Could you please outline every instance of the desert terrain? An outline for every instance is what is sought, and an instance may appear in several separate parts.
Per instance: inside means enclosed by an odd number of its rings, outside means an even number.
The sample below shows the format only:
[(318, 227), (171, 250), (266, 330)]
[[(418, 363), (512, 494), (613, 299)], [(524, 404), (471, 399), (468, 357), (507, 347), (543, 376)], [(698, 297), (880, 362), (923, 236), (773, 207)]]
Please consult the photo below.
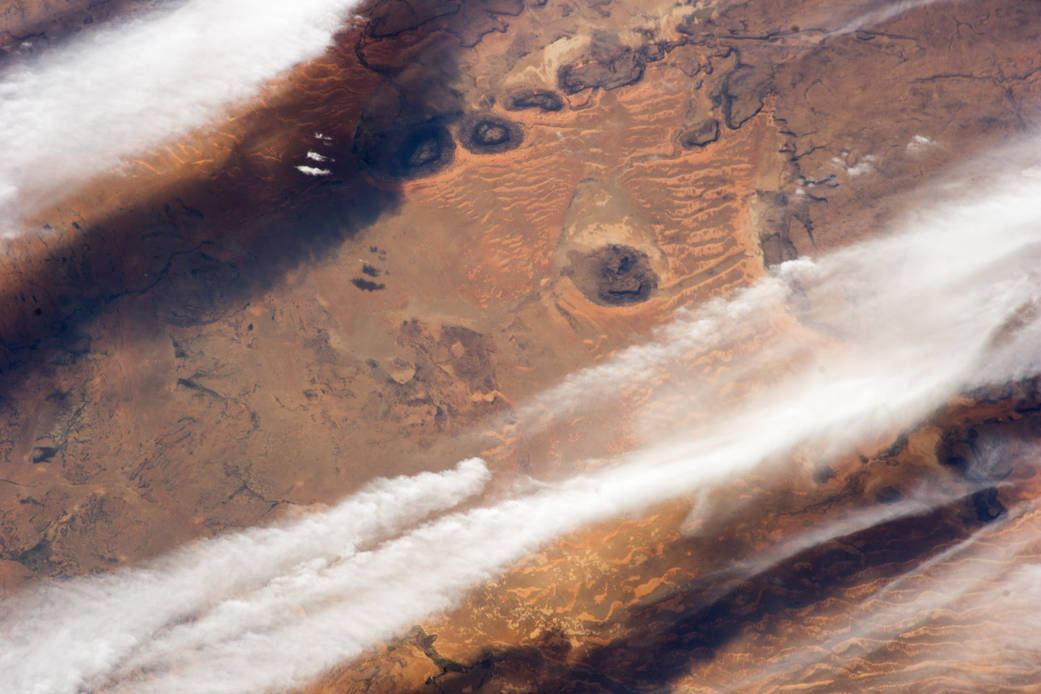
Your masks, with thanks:
[[(551, 483), (645, 444), (645, 421), (660, 419), (682, 428), (707, 413), (676, 413), (661, 381), (624, 383), (597, 400), (539, 420), (521, 413), (563, 378), (648, 340), (683, 311), (749, 287), (789, 259), (818, 256), (871, 238), (916, 207), (915, 193), (1041, 126), (1041, 3), (1007, 0), (913, 3), (889, 15), (891, 4), (802, 0), (663, 3), (650, 0), (384, 0), (361, 5), (323, 57), (300, 65), (217, 123), (143, 154), (32, 213), (26, 234), (3, 242), (0, 285), (0, 594), (13, 595), (45, 578), (96, 575), (139, 564), (196, 540), (324, 509), (374, 478), (446, 469), (465, 457), (481, 456), (495, 473), (487, 499), (528, 478)], [(989, 635), (1020, 608), (979, 585), (965, 587), (976, 608), (913, 609), (898, 639), (851, 630), (852, 615), (898, 610), (908, 596), (938, 591), (953, 568), (1038, 559), (1040, 396), (1036, 379), (960, 394), (931, 415), (834, 458), (804, 449), (787, 457), (783, 475), (752, 470), (711, 491), (712, 513), (692, 520), (689, 496), (565, 535), (469, 592), (462, 603), (327, 673), (307, 692), (889, 691), (913, 677), (917, 691), (1031, 691), (1041, 679), (1038, 662), (1019, 657), (982, 662), (958, 654), (994, 647)], [(0, 61), (24, 60), (98, 24), (124, 21), (160, 2), (36, 3), (25, 0), (0, 9)], [(899, 507), (925, 485), (950, 497), (941, 505), (802, 544), (806, 533), (867, 508)], [(764, 332), (683, 364), (693, 373), (726, 374), (741, 354), (770, 341)], [(976, 440), (1011, 440), (1001, 456), (982, 456)], [(962, 554), (961, 542), (982, 534), (987, 552)]]

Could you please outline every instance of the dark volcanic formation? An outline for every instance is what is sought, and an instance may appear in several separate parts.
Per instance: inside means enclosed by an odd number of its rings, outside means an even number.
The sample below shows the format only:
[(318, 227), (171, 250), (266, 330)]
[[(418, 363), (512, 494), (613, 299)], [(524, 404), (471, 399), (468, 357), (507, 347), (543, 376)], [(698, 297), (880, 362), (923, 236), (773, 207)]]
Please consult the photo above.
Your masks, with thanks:
[[(140, 562), (196, 538), (276, 520), (284, 510), (332, 503), (372, 478), (446, 467), (470, 455), (482, 455), (506, 485), (514, 471), (535, 478), (638, 446), (637, 419), (653, 415), (638, 381), (605, 399), (610, 417), (562, 420), (545, 434), (499, 426), (513, 407), (585, 366), (597, 364), (671, 320), (677, 309), (731, 294), (767, 275), (772, 264), (869, 239), (901, 212), (901, 194), (1041, 125), (1041, 4), (1002, 0), (924, 4), (848, 33), (824, 34), (839, 3), (797, 0), (670, 5), (499, 0), (374, 0), (324, 55), (285, 78), (289, 86), (202, 134), (141, 155), (127, 170), (56, 202), (38, 221), (39, 233), (9, 242), (0, 296), (0, 593), (47, 576), (90, 574)], [(689, 533), (686, 506), (618, 521), (563, 539), (470, 594), (458, 610), (426, 620), (410, 636), (336, 669), (309, 692), (694, 691), (769, 669), (788, 652), (815, 653), (816, 640), (849, 633), (846, 615), (890, 581), (904, 579), (983, 527), (998, 527), (1041, 497), (1034, 458), (990, 457), (986, 441), (1022, 439), (1026, 451), (1041, 447), (1038, 394), (969, 393), (970, 406), (939, 416), (891, 447), (838, 461), (801, 449), (784, 481), (752, 476), (732, 488), (745, 501)], [(122, 10), (156, 1), (17, 0), (0, 18), (0, 59), (34, 53)], [(894, 691), (880, 677), (922, 677), (914, 639), (955, 641), (986, 619), (950, 611), (945, 623), (877, 648), (810, 673), (821, 691)], [(897, 508), (939, 478), (965, 491), (930, 512), (849, 531), (748, 573), (736, 564), (874, 503)], [(1019, 692), (1036, 685), (1008, 662), (995, 662), (985, 675)], [(756, 692), (807, 684), (783, 672)], [(724, 370), (734, 364), (725, 353), (704, 358)], [(330, 171), (326, 177), (300, 172), (300, 163)]]
[(584, 255), (575, 254), (570, 271), (573, 280), (586, 297), (599, 304), (614, 306), (634, 304), (646, 301), (658, 286), (658, 277), (651, 267), (647, 254), (629, 246), (613, 244)]
[(643, 76), (645, 67), (643, 57), (630, 48), (615, 45), (594, 43), (588, 54), (576, 61), (559, 67), (558, 80), (560, 88), (568, 94), (574, 94), (592, 88), (615, 89), (635, 83)]
[(459, 127), (460, 141), (465, 148), (475, 153), (488, 154), (501, 153), (518, 147), (523, 139), (523, 132), (517, 123), (489, 114), (472, 114), (463, 120)]
[(513, 111), (535, 108), (548, 112), (560, 111), (564, 104), (563, 99), (553, 91), (541, 89), (522, 89), (509, 94), (505, 100), (505, 109)]
[(679, 137), (680, 145), (687, 149), (691, 149), (705, 146), (719, 139), (720, 131), (719, 122), (715, 119), (709, 119), (688, 130), (682, 132)]
[(440, 119), (432, 119), (427, 121), (384, 130), (376, 128), (370, 131), (359, 128), (354, 144), (356, 154), (365, 171), (375, 178), (393, 181), (403, 181), (429, 176), (448, 167), (454, 158), (455, 144), (448, 129)]

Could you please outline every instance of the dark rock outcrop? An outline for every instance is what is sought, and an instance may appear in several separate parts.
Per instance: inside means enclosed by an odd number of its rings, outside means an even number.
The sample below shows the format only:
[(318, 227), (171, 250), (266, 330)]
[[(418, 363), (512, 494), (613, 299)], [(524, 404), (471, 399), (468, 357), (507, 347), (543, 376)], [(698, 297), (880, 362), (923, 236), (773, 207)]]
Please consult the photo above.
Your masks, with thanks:
[(576, 285), (589, 300), (602, 305), (628, 305), (645, 302), (658, 287), (658, 277), (651, 267), (647, 254), (629, 246), (611, 244), (588, 254), (574, 257), (569, 271)]

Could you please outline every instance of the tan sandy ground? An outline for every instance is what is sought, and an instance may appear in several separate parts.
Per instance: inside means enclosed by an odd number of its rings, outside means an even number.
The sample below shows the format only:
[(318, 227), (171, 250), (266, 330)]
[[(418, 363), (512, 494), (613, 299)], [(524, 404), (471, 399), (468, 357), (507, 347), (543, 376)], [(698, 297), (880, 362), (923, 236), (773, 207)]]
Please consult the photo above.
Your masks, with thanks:
[[(1041, 124), (1041, 3), (1006, 1), (933, 4), (860, 31), (828, 36), (836, 17), (856, 17), (854, 3), (798, 2), (665, 5), (657, 2), (411, 3), (393, 0), (372, 5), (324, 58), (304, 66), (211, 130), (143, 155), (123, 172), (87, 185), (34, 219), (35, 232), (7, 247), (2, 268), (3, 389), (0, 393), (0, 588), (7, 592), (37, 576), (83, 574), (139, 561), (198, 537), (276, 519), (288, 509), (331, 503), (372, 477), (443, 468), (468, 455), (483, 454), (501, 471), (559, 475), (584, 456), (604, 456), (633, 444), (627, 425), (641, 408), (641, 384), (617, 396), (608, 428), (561, 425), (538, 437), (503, 424), (510, 411), (563, 376), (644, 338), (677, 310), (755, 282), (769, 264), (868, 238), (905, 208), (913, 187)], [(981, 421), (1031, 419), (1008, 404), (1034, 401), (1032, 391), (979, 407), (963, 403), (889, 454), (890, 441), (822, 469), (809, 464), (785, 481), (754, 476), (734, 482), (735, 509), (711, 527), (683, 530), (687, 507), (680, 503), (562, 540), (475, 593), (463, 608), (332, 674), (315, 691), (629, 691), (671, 684), (691, 692), (737, 680), (806, 638), (839, 632), (858, 597), (931, 557), (981, 524), (972, 497), (921, 521), (822, 546), (722, 592), (713, 576), (730, 561), (849, 507), (886, 497), (943, 467), (937, 445)], [(386, 173), (384, 150), (358, 150), (356, 132), (396, 138), (428, 117), (445, 126), (455, 143), (450, 162), (407, 180)], [(778, 690), (787, 677), (816, 691), (884, 690), (872, 676), (912, 666), (920, 633), (872, 652), (851, 672), (837, 667), (748, 681), (748, 690)], [(0, 15), (0, 37), (62, 22), (53, 7), (20, 4), (22, 15)], [(509, 125), (510, 146), (484, 148), (471, 142), (480, 119)], [(309, 150), (333, 158), (331, 184), (298, 172)], [(1005, 507), (1033, 498), (1038, 480), (1018, 467)], [(560, 110), (511, 109), (518, 96), (540, 90), (554, 94)], [(955, 640), (972, 634), (974, 616), (944, 624)], [(989, 691), (1037, 680), (1036, 669), (1008, 677)], [(992, 542), (1015, 542), (1027, 520)], [(620, 253), (635, 261), (638, 273), (618, 265)]]

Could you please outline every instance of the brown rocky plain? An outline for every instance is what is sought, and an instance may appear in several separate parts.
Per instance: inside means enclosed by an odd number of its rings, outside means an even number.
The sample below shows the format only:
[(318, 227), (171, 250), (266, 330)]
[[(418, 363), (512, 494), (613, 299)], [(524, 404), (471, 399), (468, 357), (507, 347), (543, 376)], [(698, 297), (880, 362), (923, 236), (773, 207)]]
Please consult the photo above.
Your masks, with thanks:
[[(330, 503), (374, 477), (441, 468), (480, 453), (501, 473), (551, 477), (635, 445), (628, 423), (644, 405), (645, 384), (634, 384), (605, 406), (607, 426), (569, 419), (537, 435), (510, 425), (510, 412), (564, 376), (645, 338), (677, 310), (749, 285), (777, 262), (867, 239), (908, 208), (912, 190), (1041, 125), (1041, 3), (1010, 0), (930, 3), (859, 27), (856, 20), (886, 4), (797, 0), (743, 2), (387, 0), (366, 5), (322, 59), (306, 64), (212, 129), (144, 154), (124, 170), (79, 189), (32, 221), (33, 233), (6, 244), (0, 278), (0, 591), (9, 592), (39, 577), (95, 573), (140, 561), (188, 541)], [(1007, 672), (959, 665), (933, 679), (928, 665), (939, 643), (971, 644), (1005, 616), (997, 595), (989, 614), (942, 612), (890, 642), (849, 633), (849, 613), (893, 605), (885, 586), (928, 592), (945, 565), (990, 560), (948, 551), (1012, 508), (1034, 509), (984, 542), (1035, 556), (1040, 480), (1028, 445), (1041, 436), (1036, 382), (960, 397), (927, 423), (837, 461), (805, 457), (788, 476), (748, 474), (717, 493), (719, 513), (691, 524), (686, 500), (564, 538), (471, 593), (463, 605), (324, 677), (313, 692), (902, 691), (898, 676), (921, 671), (917, 691), (1037, 691), (1040, 661)], [(928, 515), (900, 518), (796, 551), (762, 567), (748, 559), (854, 509), (897, 501), (924, 482), (965, 493)], [(85, 21), (83, 6), (15, 2), (0, 14), (1, 49), (14, 54), (26, 40), (60, 43)], [(1016, 440), (1000, 470), (981, 469), (972, 441), (990, 432)], [(329, 157), (327, 177), (302, 174), (308, 150)], [(99, 21), (155, 4), (110, 2)], [(833, 652), (792, 660), (810, 642), (834, 642)]]

